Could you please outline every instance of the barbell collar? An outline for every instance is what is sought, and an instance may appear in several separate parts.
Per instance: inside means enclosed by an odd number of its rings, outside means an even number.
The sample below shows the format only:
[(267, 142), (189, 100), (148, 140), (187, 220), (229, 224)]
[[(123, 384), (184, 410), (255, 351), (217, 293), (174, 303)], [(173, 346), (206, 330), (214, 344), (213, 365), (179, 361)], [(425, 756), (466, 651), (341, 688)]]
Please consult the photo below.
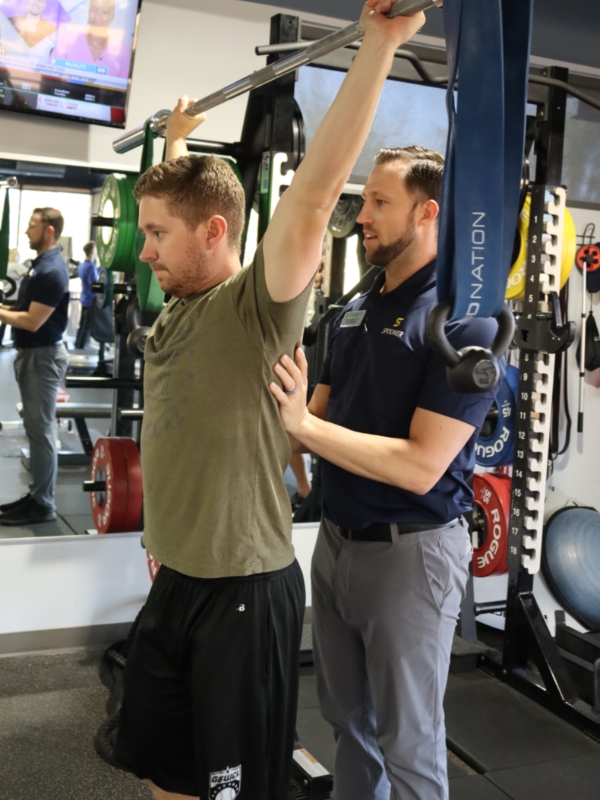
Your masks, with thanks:
[(124, 420), (139, 420), (143, 419), (144, 411), (143, 409), (118, 409), (117, 416), (119, 421)]
[[(186, 112), (191, 116), (195, 116), (222, 104), (235, 97), (267, 84), (294, 71), (305, 65), (361, 39), (364, 33), (357, 21), (348, 26), (314, 42), (304, 49), (292, 54), (287, 58), (277, 61), (201, 99), (189, 106)], [(390, 19), (398, 16), (410, 16), (434, 6), (442, 7), (442, 0), (398, 0), (387, 15)], [(113, 142), (113, 148), (118, 153), (123, 153), (142, 145), (144, 140), (144, 124), (124, 134)], [(156, 135), (165, 135), (167, 119), (171, 111), (162, 109), (151, 118), (150, 125), (152, 132)]]
[(95, 492), (102, 492), (106, 491), (106, 481), (102, 480), (98, 480), (94, 481), (90, 480), (85, 480), (87, 481), (83, 481), (83, 491), (88, 493)]
[[(125, 283), (115, 283), (113, 286), (113, 294), (131, 294), (135, 288), (133, 284)], [(91, 293), (100, 294), (104, 294), (105, 290), (105, 284), (100, 282), (95, 282), (90, 285)]]

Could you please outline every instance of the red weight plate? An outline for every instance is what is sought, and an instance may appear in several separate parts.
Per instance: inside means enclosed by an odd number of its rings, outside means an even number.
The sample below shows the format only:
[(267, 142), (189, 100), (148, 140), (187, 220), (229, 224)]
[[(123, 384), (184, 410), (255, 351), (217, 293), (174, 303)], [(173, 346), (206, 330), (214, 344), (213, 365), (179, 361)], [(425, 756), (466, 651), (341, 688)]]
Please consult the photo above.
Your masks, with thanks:
[(593, 272), (600, 269), (600, 244), (595, 244), (593, 245), (584, 245), (577, 250), (576, 259), (576, 263), (580, 270), (585, 267), (587, 272)]
[(105, 492), (91, 492), (91, 506), (93, 519), (98, 533), (122, 532), (126, 517), (128, 498), (128, 489), (127, 466), (123, 449), (117, 438), (99, 438), (93, 450), (91, 469), (91, 481), (103, 480), (106, 484)]
[(143, 503), (142, 468), (138, 447), (134, 439), (127, 437), (117, 437), (122, 447), (127, 466), (128, 490), (128, 495), (126, 513), (123, 531), (134, 531), (138, 530), (142, 511)]
[(485, 577), (492, 574), (500, 574), (506, 572), (508, 568), (506, 561), (508, 542), (508, 529), (509, 523), (511, 482), (507, 476), (490, 474), (476, 474), (473, 481), (474, 505), (478, 507), (480, 514), (485, 522), (486, 535), (484, 540), (480, 546), (474, 549), (473, 560), (473, 576), (478, 577)]
[(149, 551), (146, 551), (148, 568), (151, 580), (153, 583), (159, 569), (161, 565), (150, 553)]

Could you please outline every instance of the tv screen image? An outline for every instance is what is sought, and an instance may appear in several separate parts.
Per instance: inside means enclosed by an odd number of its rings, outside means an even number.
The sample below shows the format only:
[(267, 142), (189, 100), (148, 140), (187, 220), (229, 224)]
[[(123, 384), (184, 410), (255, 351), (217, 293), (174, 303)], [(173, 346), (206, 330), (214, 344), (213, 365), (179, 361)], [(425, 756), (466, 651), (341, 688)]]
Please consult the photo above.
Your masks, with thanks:
[(118, 127), (124, 126), (136, 36), (140, 0), (0, 0), (0, 108), (64, 117)]

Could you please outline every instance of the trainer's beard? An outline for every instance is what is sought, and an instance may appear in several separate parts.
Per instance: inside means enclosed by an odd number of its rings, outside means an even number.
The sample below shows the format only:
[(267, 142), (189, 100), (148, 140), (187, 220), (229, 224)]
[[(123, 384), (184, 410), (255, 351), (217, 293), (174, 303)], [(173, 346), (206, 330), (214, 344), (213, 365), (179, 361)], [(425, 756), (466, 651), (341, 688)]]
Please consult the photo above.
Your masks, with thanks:
[(414, 216), (415, 206), (409, 214), (403, 234), (393, 242), (387, 245), (381, 245), (366, 259), (371, 266), (381, 267), (385, 268), (393, 261), (399, 257), (412, 243), (415, 237), (415, 231)]

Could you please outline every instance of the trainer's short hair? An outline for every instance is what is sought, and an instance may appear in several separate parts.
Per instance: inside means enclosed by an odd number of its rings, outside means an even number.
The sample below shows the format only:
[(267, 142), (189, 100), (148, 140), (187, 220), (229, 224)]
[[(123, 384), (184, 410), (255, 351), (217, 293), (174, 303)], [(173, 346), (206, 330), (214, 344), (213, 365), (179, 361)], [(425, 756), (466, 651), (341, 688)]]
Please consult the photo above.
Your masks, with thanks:
[(94, 241), (90, 241), (83, 246), (83, 251), (86, 257), (90, 258), (96, 247), (96, 243)]
[(441, 195), (441, 189), (445, 158), (437, 152), (420, 146), (415, 145), (402, 148), (385, 148), (380, 150), (374, 159), (377, 166), (388, 162), (399, 161), (406, 164), (404, 175), (405, 186), (409, 192), (420, 195), (425, 199), (432, 199), (439, 203)]
[(54, 228), (55, 238), (58, 242), (64, 228), (64, 218), (60, 211), (51, 207), (42, 207), (33, 209), (33, 214), (36, 214), (40, 217), (44, 227), (51, 226)]
[(134, 196), (138, 201), (146, 195), (165, 199), (169, 212), (183, 221), (192, 231), (200, 224), (214, 215), (221, 215), (227, 222), (227, 236), (229, 248), (234, 252), (239, 252), (241, 248), (241, 239), (245, 224), (245, 197), (243, 189), (236, 175), (226, 161), (215, 156), (184, 156), (153, 166), (140, 176), (133, 191)]

